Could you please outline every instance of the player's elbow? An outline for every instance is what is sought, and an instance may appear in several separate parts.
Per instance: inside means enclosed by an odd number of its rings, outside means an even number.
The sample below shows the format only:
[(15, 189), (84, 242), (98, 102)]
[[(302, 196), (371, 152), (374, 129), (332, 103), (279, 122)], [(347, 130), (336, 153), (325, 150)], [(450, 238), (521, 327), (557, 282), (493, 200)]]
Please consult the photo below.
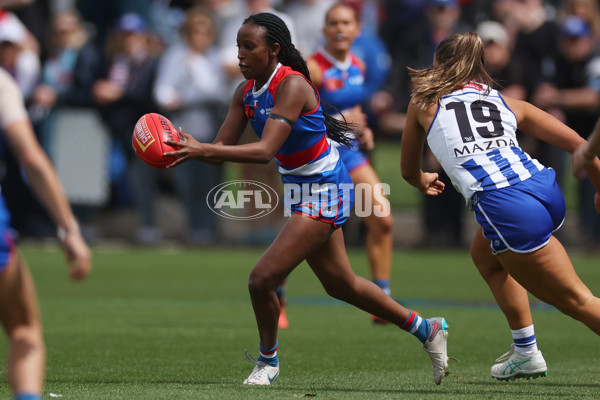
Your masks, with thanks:
[(256, 152), (255, 157), (255, 159), (257, 163), (266, 164), (270, 162), (273, 158), (275, 156), (276, 152), (269, 149), (263, 148)]
[(406, 168), (401, 168), (401, 172), (402, 178), (406, 181), (411, 184), (417, 179), (417, 175), (412, 171)]

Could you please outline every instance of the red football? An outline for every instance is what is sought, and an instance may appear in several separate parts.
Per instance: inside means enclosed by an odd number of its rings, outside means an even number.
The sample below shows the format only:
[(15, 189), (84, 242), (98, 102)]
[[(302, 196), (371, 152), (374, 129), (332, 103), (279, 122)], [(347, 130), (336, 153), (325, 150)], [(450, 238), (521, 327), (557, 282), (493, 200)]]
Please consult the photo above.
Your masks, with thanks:
[(164, 157), (163, 153), (175, 150), (178, 148), (167, 145), (164, 141), (171, 139), (178, 141), (180, 140), (177, 130), (168, 118), (156, 113), (149, 113), (142, 116), (137, 122), (134, 128), (132, 138), (132, 145), (138, 157), (149, 166), (159, 169), (163, 169), (174, 161), (174, 157)]

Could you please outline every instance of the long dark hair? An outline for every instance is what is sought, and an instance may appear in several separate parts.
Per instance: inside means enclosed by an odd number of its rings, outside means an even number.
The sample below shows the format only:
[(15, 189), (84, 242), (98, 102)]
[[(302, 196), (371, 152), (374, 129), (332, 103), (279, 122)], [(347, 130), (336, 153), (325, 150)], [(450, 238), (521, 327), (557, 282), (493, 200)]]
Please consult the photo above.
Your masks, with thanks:
[[(264, 27), (267, 32), (267, 41), (270, 46), (277, 42), (280, 46), (280, 51), (278, 55), (278, 59), (281, 64), (291, 67), (294, 70), (301, 73), (307, 79), (312, 82), (308, 68), (306, 63), (300, 52), (296, 49), (291, 39), (291, 35), (288, 28), (283, 20), (277, 16), (271, 13), (258, 13), (250, 16), (244, 20), (243, 24), (250, 23)], [(353, 124), (347, 122), (342, 116), (343, 120), (339, 120), (331, 116), (328, 112), (323, 111), (328, 138), (349, 147), (351, 144), (351, 138), (347, 136), (347, 132), (352, 132), (354, 128)], [(323, 105), (341, 114), (337, 108), (331, 105), (321, 101)]]

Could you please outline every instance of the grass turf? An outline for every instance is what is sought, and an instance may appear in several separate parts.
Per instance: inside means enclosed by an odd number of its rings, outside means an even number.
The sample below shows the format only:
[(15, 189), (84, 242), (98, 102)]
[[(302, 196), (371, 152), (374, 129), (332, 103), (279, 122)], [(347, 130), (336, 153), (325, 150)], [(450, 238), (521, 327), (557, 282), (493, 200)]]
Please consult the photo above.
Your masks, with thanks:
[[(89, 280), (82, 284), (68, 283), (61, 253), (52, 248), (26, 244), (21, 248), (34, 274), (42, 308), (48, 352), (45, 398), (61, 394), (63, 399), (285, 399), (312, 397), (319, 399), (599, 399), (600, 339), (583, 325), (532, 299), (537, 338), (549, 366), (549, 377), (529, 381), (497, 382), (488, 375), (492, 361), (509, 349), (510, 332), (489, 291), (472, 266), (467, 250), (454, 252), (395, 252), (392, 288), (394, 296), (407, 307), (417, 309), (424, 317), (444, 315), (450, 325), (449, 354), (462, 362), (450, 364), (450, 374), (440, 387), (433, 383), (430, 361), (417, 340), (394, 326), (373, 326), (366, 313), (328, 297), (305, 263), (290, 276), (288, 313), (291, 328), (280, 332), (281, 375), (272, 387), (246, 387), (241, 384), (253, 368), (243, 357), (244, 349), (257, 356), (257, 333), (246, 287), (248, 273), (260, 254), (260, 250), (221, 248), (199, 250), (185, 249), (95, 248), (95, 269)], [(578, 254), (572, 257), (582, 278), (595, 293), (600, 293), (599, 256)], [(357, 273), (367, 275), (364, 250), (354, 249), (348, 251)], [(0, 396), (9, 397), (5, 370), (1, 371)], [(1, 338), (0, 357), (6, 358), (6, 341)]]

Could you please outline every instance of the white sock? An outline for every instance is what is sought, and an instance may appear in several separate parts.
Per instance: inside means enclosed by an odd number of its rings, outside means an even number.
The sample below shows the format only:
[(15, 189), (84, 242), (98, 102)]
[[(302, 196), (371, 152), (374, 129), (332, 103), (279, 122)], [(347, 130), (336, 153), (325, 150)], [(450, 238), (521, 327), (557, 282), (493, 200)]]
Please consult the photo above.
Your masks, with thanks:
[(515, 351), (520, 355), (525, 357), (529, 356), (538, 350), (537, 344), (534, 332), (534, 326), (530, 324), (530, 326), (516, 330), (511, 330), (512, 335), (515, 346)]

